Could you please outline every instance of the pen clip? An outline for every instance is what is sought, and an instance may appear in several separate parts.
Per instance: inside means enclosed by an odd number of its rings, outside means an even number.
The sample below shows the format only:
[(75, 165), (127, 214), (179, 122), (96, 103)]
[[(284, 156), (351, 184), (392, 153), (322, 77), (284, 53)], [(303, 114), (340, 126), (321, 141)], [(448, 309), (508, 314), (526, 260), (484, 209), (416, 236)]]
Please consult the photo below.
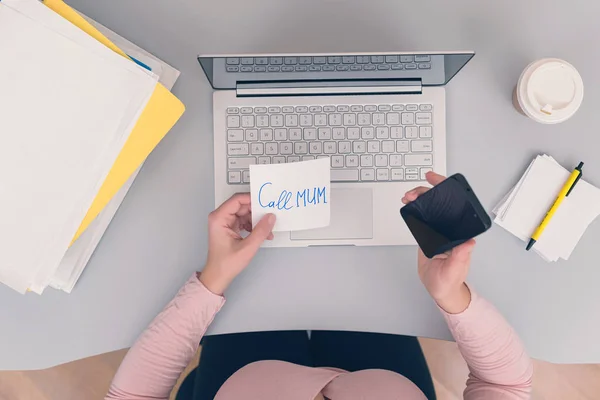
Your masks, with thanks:
[(578, 166), (574, 169), (580, 172), (579, 173), (579, 174), (573, 183), (565, 196), (567, 198), (581, 178), (583, 173), (582, 170), (582, 168), (584, 164), (583, 162), (580, 162)]

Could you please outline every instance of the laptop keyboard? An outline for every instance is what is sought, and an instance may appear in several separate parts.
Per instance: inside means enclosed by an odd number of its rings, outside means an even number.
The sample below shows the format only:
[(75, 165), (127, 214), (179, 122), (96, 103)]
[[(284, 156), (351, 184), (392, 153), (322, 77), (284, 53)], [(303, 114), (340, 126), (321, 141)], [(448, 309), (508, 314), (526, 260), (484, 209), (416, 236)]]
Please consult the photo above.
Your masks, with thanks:
[(303, 56), (281, 57), (226, 57), (225, 71), (230, 72), (306, 72), (361, 71), (370, 71), (431, 69), (431, 55), (375, 55), (371, 56), (365, 55), (363, 56)]
[(433, 169), (433, 106), (429, 104), (369, 104), (361, 105), (231, 107), (227, 108), (226, 124), (227, 128), (227, 179), (229, 184), (246, 184), (250, 183), (249, 166), (255, 164), (274, 164), (310, 160), (318, 158), (331, 158), (331, 182), (379, 182), (424, 180), (427, 172)]

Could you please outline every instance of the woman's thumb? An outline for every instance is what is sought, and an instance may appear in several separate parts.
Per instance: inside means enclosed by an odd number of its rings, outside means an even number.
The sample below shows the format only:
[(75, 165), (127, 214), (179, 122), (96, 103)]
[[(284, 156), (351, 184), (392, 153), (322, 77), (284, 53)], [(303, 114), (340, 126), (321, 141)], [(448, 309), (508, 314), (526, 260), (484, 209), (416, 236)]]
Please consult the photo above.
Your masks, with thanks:
[(258, 250), (264, 241), (268, 238), (271, 233), (276, 221), (276, 216), (273, 214), (266, 214), (257, 224), (253, 229), (249, 236), (244, 240), (245, 244), (249, 247), (256, 251)]

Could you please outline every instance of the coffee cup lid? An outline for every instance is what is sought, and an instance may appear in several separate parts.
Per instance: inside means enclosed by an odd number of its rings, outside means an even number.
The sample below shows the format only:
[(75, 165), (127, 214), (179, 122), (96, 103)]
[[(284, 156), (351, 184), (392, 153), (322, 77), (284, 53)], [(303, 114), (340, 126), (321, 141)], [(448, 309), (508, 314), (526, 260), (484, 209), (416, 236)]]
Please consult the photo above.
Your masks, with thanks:
[(533, 63), (525, 69), (519, 81), (518, 88), (518, 100), (524, 112), (530, 117), (536, 121), (549, 124), (563, 122), (572, 116), (578, 109), (582, 103), (584, 91), (583, 82), (579, 73), (572, 65), (565, 61), (558, 59), (544, 59)]

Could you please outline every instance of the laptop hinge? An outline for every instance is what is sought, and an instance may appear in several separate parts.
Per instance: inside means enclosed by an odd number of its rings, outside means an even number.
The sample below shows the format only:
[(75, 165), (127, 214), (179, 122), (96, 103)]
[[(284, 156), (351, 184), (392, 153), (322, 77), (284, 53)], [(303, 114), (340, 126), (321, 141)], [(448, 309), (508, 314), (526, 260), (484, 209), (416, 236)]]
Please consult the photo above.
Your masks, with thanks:
[(299, 96), (372, 95), (422, 94), (422, 86), (420, 78), (412, 80), (352, 80), (344, 81), (340, 80), (328, 81), (258, 82), (237, 82), (236, 93), (237, 97), (259, 97), (266, 96), (270, 97), (285, 96)]

